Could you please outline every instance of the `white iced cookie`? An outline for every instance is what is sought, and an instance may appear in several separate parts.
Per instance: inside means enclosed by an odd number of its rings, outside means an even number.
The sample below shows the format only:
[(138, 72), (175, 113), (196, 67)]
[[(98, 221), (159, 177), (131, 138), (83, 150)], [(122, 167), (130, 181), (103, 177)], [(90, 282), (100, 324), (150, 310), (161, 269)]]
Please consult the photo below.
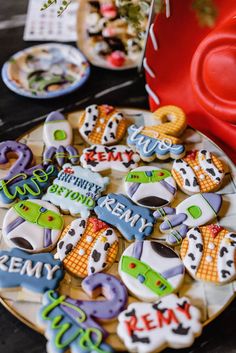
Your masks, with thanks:
[(122, 172), (127, 172), (131, 169), (137, 167), (140, 159), (139, 155), (133, 152), (128, 146), (122, 145), (117, 145), (109, 147), (100, 145), (94, 145), (84, 150), (83, 149), (83, 153), (80, 158), (81, 165), (85, 168), (88, 168), (95, 172), (101, 172), (109, 170), (116, 170)]
[(9, 209), (4, 218), (2, 231), (5, 242), (12, 248), (16, 247), (26, 251), (34, 253), (48, 251), (55, 247), (62, 230), (64, 221), (57, 208), (53, 205), (45, 201), (39, 200), (27, 200), (19, 202)]
[(199, 336), (202, 332), (201, 317), (200, 311), (190, 303), (189, 299), (185, 297), (179, 298), (176, 295), (172, 294), (154, 303), (139, 303), (139, 302), (130, 304), (127, 309), (120, 314), (118, 318), (119, 322), (117, 330), (119, 337), (123, 340), (126, 347), (130, 352), (141, 353), (157, 353), (167, 347), (179, 349), (182, 348), (189, 347), (193, 344), (195, 337)]
[(130, 197), (132, 201), (141, 206), (142, 206), (154, 209), (165, 206), (172, 202), (176, 194), (177, 189), (175, 181), (171, 174), (168, 170), (162, 169), (152, 166), (143, 166), (132, 170), (128, 173), (125, 179), (125, 188), (126, 194)]
[(133, 243), (127, 248), (125, 250), (121, 257), (119, 264), (119, 273), (123, 282), (132, 294), (141, 300), (150, 302), (154, 301), (163, 296), (168, 295), (177, 290), (181, 283), (184, 277), (184, 266), (178, 255), (170, 248), (159, 242), (145, 240), (147, 241), (137, 241)]
[(55, 111), (50, 113), (45, 121), (43, 129), (43, 140), (47, 148), (48, 147), (54, 147), (59, 148), (57, 147), (62, 146), (66, 147), (70, 145), (71, 145), (73, 137), (73, 133), (71, 125), (69, 123), (64, 116), (64, 115), (59, 112)]

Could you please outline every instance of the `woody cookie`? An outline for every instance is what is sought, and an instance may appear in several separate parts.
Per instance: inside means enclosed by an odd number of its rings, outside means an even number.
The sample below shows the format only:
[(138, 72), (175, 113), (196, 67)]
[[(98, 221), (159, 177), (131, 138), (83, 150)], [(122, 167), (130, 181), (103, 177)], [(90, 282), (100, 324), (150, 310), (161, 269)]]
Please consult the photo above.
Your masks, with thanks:
[(82, 278), (94, 273), (95, 273), (105, 270), (111, 266), (116, 259), (119, 245), (118, 242), (118, 238), (114, 230), (105, 223), (94, 217), (87, 218), (89, 219), (78, 218), (71, 223), (65, 230), (59, 243), (58, 241), (56, 258), (58, 258), (63, 262), (64, 268), (74, 275)]
[(173, 165), (172, 173), (178, 185), (182, 191), (189, 195), (201, 192), (213, 192), (219, 189), (223, 181), (225, 174), (223, 163), (212, 153), (206, 150), (202, 149), (189, 152), (184, 158), (176, 160)]
[(218, 225), (212, 224), (212, 225), (195, 228), (190, 229), (182, 243), (180, 252), (184, 265), (192, 277), (197, 280), (207, 281), (219, 284), (224, 284), (234, 279), (236, 275), (236, 234)]
[(78, 128), (81, 135), (84, 140), (88, 143), (92, 145), (93, 144), (111, 145), (116, 143), (121, 140), (124, 135), (126, 131), (126, 121), (122, 113), (112, 106), (104, 105), (99, 106), (94, 104), (87, 107), (82, 115), (79, 120)]

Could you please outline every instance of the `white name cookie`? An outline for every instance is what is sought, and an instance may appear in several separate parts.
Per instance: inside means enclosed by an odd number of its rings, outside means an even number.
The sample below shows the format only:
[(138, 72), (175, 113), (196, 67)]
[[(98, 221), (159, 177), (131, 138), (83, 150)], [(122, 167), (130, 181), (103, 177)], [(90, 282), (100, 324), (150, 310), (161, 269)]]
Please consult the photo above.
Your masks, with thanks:
[(16, 247), (26, 251), (35, 253), (44, 251), (48, 251), (55, 247), (62, 230), (64, 221), (57, 208), (53, 205), (45, 201), (39, 200), (27, 200), (19, 202), (9, 209), (5, 216), (3, 223), (3, 228), (2, 230), (4, 239), (8, 245), (12, 248)]
[(94, 145), (89, 148), (83, 150), (83, 153), (80, 159), (81, 164), (84, 168), (88, 168), (95, 172), (102, 172), (110, 169), (115, 170), (122, 172), (127, 172), (133, 168), (136, 168), (140, 159), (139, 155), (133, 152), (128, 146), (122, 145), (118, 145), (110, 147), (99, 145)]
[(195, 337), (200, 335), (202, 330), (200, 311), (190, 303), (189, 299), (185, 297), (179, 298), (176, 295), (172, 294), (154, 303), (133, 303), (129, 305), (127, 309), (120, 314), (118, 318), (119, 322), (117, 332), (127, 348), (130, 352), (141, 353), (147, 353), (158, 352), (167, 347), (179, 349), (191, 346), (193, 344)]
[(83, 168), (79, 166), (74, 166), (68, 163), (63, 165), (62, 170), (58, 174), (56, 179), (54, 179), (53, 184), (48, 188), (46, 193), (43, 197), (43, 199), (51, 202), (60, 207), (62, 211), (67, 212), (75, 216), (79, 214), (83, 217), (87, 218), (91, 210), (95, 207), (95, 203), (97, 199), (105, 189), (109, 181), (109, 177), (103, 177), (99, 174)]
[(141, 300), (146, 301), (154, 301), (163, 296), (168, 295), (177, 290), (184, 278), (184, 266), (178, 255), (170, 248), (159, 242), (145, 240), (147, 241), (137, 241), (131, 244), (124, 252), (121, 257), (119, 264), (119, 273), (123, 282), (132, 294)]
[(126, 193), (136, 204), (153, 209), (165, 206), (172, 202), (176, 194), (177, 189), (176, 184), (174, 179), (169, 171), (152, 166), (143, 166), (132, 170), (127, 175), (125, 181), (125, 187)]

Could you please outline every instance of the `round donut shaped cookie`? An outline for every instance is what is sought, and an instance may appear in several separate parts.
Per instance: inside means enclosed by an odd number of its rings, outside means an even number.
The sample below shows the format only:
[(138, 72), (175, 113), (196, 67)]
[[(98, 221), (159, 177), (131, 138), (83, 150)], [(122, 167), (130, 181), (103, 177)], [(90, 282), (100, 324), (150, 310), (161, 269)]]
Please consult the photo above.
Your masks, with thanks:
[(180, 254), (184, 264), (188, 272), (195, 279), (210, 282), (217, 284), (224, 284), (233, 280), (236, 276), (236, 234), (222, 227), (215, 224), (201, 227), (196, 227), (189, 230), (181, 245)]
[(125, 179), (125, 189), (127, 196), (131, 198), (132, 201), (141, 206), (147, 207), (151, 209), (155, 209), (159, 207), (163, 207), (171, 203), (175, 197), (177, 189), (175, 181), (171, 174), (168, 170), (158, 168), (154, 166), (143, 166), (134, 169), (128, 173)]
[(143, 301), (152, 302), (159, 298), (170, 294), (176, 291), (182, 283), (184, 276), (184, 266), (180, 258), (172, 249), (157, 241), (150, 241), (147, 240), (143, 241), (136, 241), (126, 248), (121, 257), (119, 264), (119, 274), (122, 280), (132, 295)]
[(57, 246), (57, 252), (56, 256), (63, 262), (64, 267), (68, 272), (77, 277), (84, 278), (92, 274), (106, 270), (115, 262), (118, 252), (119, 247), (118, 238), (114, 230), (107, 224), (94, 217), (89, 217), (88, 219), (82, 218), (78, 218), (71, 223), (64, 231), (60, 240)]
[(187, 153), (185, 157), (174, 161), (173, 167), (171, 172), (181, 190), (185, 193), (189, 195), (206, 192), (212, 192), (217, 191), (221, 187), (225, 174), (224, 166), (222, 162), (212, 153), (206, 150), (202, 149), (203, 150), (195, 150)]
[(81, 117), (80, 116), (78, 127), (79, 127), (79, 131), (82, 137), (88, 144), (93, 145), (111, 145), (115, 144), (122, 139), (126, 131), (127, 126), (126, 121), (122, 113), (115, 108), (111, 106), (107, 105), (96, 105), (94, 104), (87, 107)]
[(63, 227), (64, 221), (58, 210), (55, 206), (48, 202), (40, 200), (32, 200), (28, 200), (19, 202), (9, 209), (4, 218), (2, 231), (4, 240), (10, 248), (18, 248), (26, 251), (32, 253), (46, 252), (50, 251), (55, 247), (60, 236)]

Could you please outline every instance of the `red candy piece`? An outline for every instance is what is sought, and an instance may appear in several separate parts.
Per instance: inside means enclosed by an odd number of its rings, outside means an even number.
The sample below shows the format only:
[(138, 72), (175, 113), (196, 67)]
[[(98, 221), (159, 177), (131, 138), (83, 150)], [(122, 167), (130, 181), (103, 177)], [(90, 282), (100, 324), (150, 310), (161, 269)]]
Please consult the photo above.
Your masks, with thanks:
[(219, 226), (214, 224), (215, 225), (209, 225), (208, 227), (211, 233), (211, 234), (213, 237), (214, 239), (218, 234), (219, 233), (220, 233), (223, 228), (224, 227)]
[(170, 0), (170, 17), (166, 19), (165, 12), (158, 15), (150, 31), (146, 51), (146, 63), (150, 70), (146, 70), (147, 89), (150, 93), (150, 104), (152, 112), (163, 105), (173, 104), (181, 107), (187, 115), (188, 123), (214, 140), (236, 161), (236, 126), (229, 123), (236, 123), (236, 87), (234, 83), (236, 76), (236, 68), (235, 64), (236, 56), (236, 9), (234, 0), (214, 0), (218, 15), (214, 27), (208, 27), (199, 25), (196, 14), (192, 7), (193, 0), (178, 1)]
[(69, 168), (65, 168), (64, 171), (66, 174), (74, 174), (74, 173), (73, 169), (68, 167)]
[(96, 232), (102, 229), (104, 229), (108, 228), (108, 225), (104, 222), (100, 220), (99, 220), (96, 218), (90, 218), (90, 221), (93, 225), (93, 231)]
[(100, 11), (103, 16), (104, 17), (108, 19), (111, 19), (116, 17), (117, 15), (117, 9), (115, 5), (111, 4), (102, 4), (100, 8)]
[(109, 55), (107, 56), (107, 60), (112, 66), (116, 67), (120, 67), (124, 65), (125, 61), (126, 58), (124, 53), (121, 51), (117, 51), (119, 50), (115, 51)]
[(197, 159), (196, 158), (197, 151), (195, 150), (191, 151), (186, 154), (186, 159), (193, 160)]

